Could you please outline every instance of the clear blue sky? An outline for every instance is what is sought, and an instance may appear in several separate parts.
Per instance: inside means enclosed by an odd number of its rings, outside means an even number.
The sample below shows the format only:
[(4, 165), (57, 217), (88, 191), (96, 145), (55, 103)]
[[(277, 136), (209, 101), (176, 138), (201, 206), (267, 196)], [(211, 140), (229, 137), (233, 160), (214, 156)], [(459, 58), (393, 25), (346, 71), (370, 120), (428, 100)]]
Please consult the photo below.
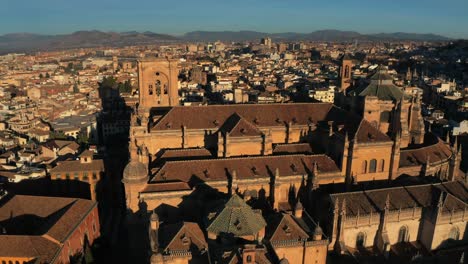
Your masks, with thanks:
[(326, 29), (352, 30), (364, 33), (399, 32), (434, 33), (454, 37), (468, 38), (468, 0), (293, 0), (128, 0), (124, 1), (118, 0), (0, 0), (0, 34), (16, 32), (25, 32), (53, 34), (95, 29), (106, 31), (151, 31), (161, 33), (179, 34), (196, 30), (253, 30), (273, 33), (290, 31), (299, 32), (311, 32), (315, 30)]

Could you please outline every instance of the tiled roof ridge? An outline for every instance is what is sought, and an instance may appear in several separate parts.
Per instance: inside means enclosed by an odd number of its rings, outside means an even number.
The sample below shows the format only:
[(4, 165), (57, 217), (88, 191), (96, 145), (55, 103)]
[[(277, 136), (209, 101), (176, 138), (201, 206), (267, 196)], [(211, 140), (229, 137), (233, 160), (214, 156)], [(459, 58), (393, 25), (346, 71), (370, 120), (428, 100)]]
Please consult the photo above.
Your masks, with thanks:
[[(262, 105), (260, 104), (234, 104), (236, 105), (230, 104), (214, 104), (212, 105), (200, 105), (180, 106), (181, 105), (170, 107), (173, 108), (198, 108), (217, 107), (230, 107), (235, 106), (250, 107), (254, 107)], [(311, 103), (303, 102), (300, 102), (296, 103), (275, 103), (264, 105), (265, 106), (289, 105), (316, 105), (320, 104), (327, 105), (333, 105), (333, 103), (323, 102), (315, 102)]]
[(202, 147), (192, 147), (188, 148), (177, 148), (169, 149), (171, 148), (165, 149), (163, 150), (166, 152), (168, 151), (181, 152), (189, 150), (207, 150), (206, 148)]
[(230, 160), (259, 159), (279, 158), (286, 157), (298, 157), (296, 158), (305, 157), (324, 157), (334, 162), (328, 155), (324, 154), (301, 154), (295, 153), (293, 154), (277, 155), (255, 156), (246, 156), (232, 157), (220, 158), (193, 160), (176, 160), (166, 161), (164, 164), (156, 173), (158, 173), (168, 164), (181, 163), (202, 162), (208, 162), (225, 161)]
[[(280, 222), (277, 227), (277, 228), (281, 228), (281, 223), (282, 225), (283, 221), (287, 221), (288, 220), (284, 220), (287, 218), (291, 220), (291, 221), (288, 222), (292, 222), (305, 236), (309, 237), (309, 234), (295, 221), (291, 215), (287, 214), (283, 214)], [(278, 230), (275, 230), (275, 234), (276, 232)]]
[(167, 244), (166, 249), (167, 249), (176, 238), (180, 237), (179, 235), (183, 229), (186, 232), (188, 232), (192, 234), (192, 236), (190, 237), (196, 238), (201, 244), (205, 244), (205, 242), (201, 241), (198, 237), (197, 235), (193, 234), (191, 229), (187, 228), (186, 224), (194, 224), (198, 225), (197, 223), (193, 222), (182, 221), (182, 222), (175, 223), (175, 225), (180, 225), (179, 229), (178, 230), (172, 238)]
[[(447, 193), (447, 195), (451, 195), (450, 196), (464, 204), (465, 204), (465, 208), (467, 205), (467, 203), (459, 198), (454, 194), (446, 187), (444, 182), (443, 182), (438, 185), (439, 186), (439, 190), (441, 190), (443, 192)], [(443, 188), (440, 187), (444, 186), (443, 187)], [(456, 182), (458, 182), (457, 180)]]
[(171, 184), (176, 185), (174, 184), (186, 183), (183, 181), (178, 180), (180, 181), (169, 181), (155, 182), (151, 182), (146, 185), (150, 185), (165, 184)]
[(181, 106), (172, 106), (167, 112), (162, 115), (162, 117), (153, 124), (152, 127), (156, 127), (157, 125), (161, 124), (170, 116), (170, 112), (174, 110), (174, 109), (191, 108), (205, 108), (209, 107), (218, 108), (241, 107), (257, 107), (261, 106), (265, 107), (278, 106), (284, 106), (305, 105), (329, 105), (328, 112), (329, 112), (334, 105), (333, 103), (319, 102), (316, 102), (312, 103), (279, 103), (263, 105), (257, 104), (239, 104), (231, 105), (233, 104), (219, 105), (203, 105)]
[(46, 233), (40, 236), (56, 244), (61, 245), (62, 245), (62, 243), (49, 235)]
[(242, 121), (246, 123), (247, 125), (252, 127), (255, 130), (261, 133), (261, 132), (258, 127), (253, 124), (236, 111), (230, 116), (236, 115), (240, 118), (239, 119), (229, 132), (230, 133), (236, 129), (241, 123)]
[[(199, 224), (195, 222), (191, 222), (183, 221), (183, 226), (184, 228), (187, 227), (187, 224), (193, 224), (198, 226), (199, 228)], [(193, 234), (196, 239), (202, 244), (206, 245), (206, 241), (199, 240), (201, 239), (195, 234)], [(192, 229), (186, 229), (189, 230), (190, 233), (192, 233)]]
[[(86, 213), (81, 216), (79, 221), (77, 221), (73, 227), (67, 234), (64, 239), (64, 241), (68, 240), (68, 239), (80, 224), (82, 224), (84, 219), (87, 217), (88, 217), (89, 213), (97, 206), (97, 203), (94, 202), (92, 206), (86, 211)], [(75, 204), (79, 201), (85, 199), (75, 199), (75, 201), (73, 201), (73, 204), (65, 213), (69, 212), (70, 208), (71, 210)]]
[(433, 145), (424, 146), (419, 148), (409, 149), (403, 149), (399, 152), (409, 152), (419, 150), (429, 149), (429, 148), (439, 145), (441, 143), (445, 144), (446, 142), (441, 140), (438, 136), (437, 138), (438, 139), (437, 143), (431, 144)]
[(293, 143), (275, 143), (276, 146), (292, 145), (301, 145), (306, 144), (310, 145), (310, 143), (306, 142), (295, 142)]
[(428, 183), (430, 184), (426, 184), (407, 186), (398, 186), (382, 188), (376, 189), (366, 190), (350, 191), (352, 192), (334, 193), (330, 195), (332, 196), (339, 196), (351, 194), (362, 194), (366, 193), (375, 192), (398, 189), (409, 188), (413, 187), (416, 188), (426, 186), (432, 186), (440, 184), (441, 183)]

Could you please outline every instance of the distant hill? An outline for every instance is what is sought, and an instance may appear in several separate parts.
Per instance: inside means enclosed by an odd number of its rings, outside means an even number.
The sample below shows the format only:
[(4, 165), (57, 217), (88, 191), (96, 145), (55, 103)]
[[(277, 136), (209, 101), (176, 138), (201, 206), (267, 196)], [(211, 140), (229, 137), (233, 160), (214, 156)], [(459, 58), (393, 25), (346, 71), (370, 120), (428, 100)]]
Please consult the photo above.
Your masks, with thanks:
[(442, 41), (451, 40), (448, 38), (443, 36), (432, 34), (400, 33), (363, 34), (352, 31), (328, 30), (320, 30), (309, 33), (297, 33), (293, 32), (281, 33), (272, 33), (274, 34), (252, 31), (196, 31), (187, 33), (182, 36), (182, 39), (190, 41), (214, 41), (218, 40), (223, 41), (240, 41), (257, 40), (264, 37), (270, 37), (277, 40), (287, 40), (291, 41), (296, 40), (323, 41), (342, 41), (363, 40), (371, 41), (386, 40), (407, 40), (430, 41)]
[(176, 37), (164, 34), (159, 34), (151, 32), (146, 32), (140, 33), (135, 31), (122, 33), (97, 31), (78, 31), (71, 34), (57, 35), (43, 35), (24, 33), (7, 34), (0, 37), (0, 53), (45, 50), (51, 50), (75, 48), (82, 48), (104, 46), (119, 47), (129, 45), (145, 45), (178, 40)]
[(445, 41), (450, 39), (446, 37), (434, 34), (398, 33), (363, 34), (352, 31), (326, 30), (321, 30), (308, 33), (300, 33), (290, 32), (273, 34), (253, 31), (197, 31), (189, 32), (179, 37), (172, 36), (167, 34), (160, 34), (147, 31), (143, 32), (132, 31), (119, 33), (115, 32), (105, 32), (94, 30), (92, 31), (78, 31), (70, 34), (56, 35), (44, 35), (25, 33), (13, 33), (0, 36), (0, 53), (15, 52), (77, 48), (97, 47), (101, 46), (118, 47), (130, 45), (147, 45), (165, 42), (188, 41), (255, 41), (265, 37), (270, 37), (277, 41), (347, 41), (359, 40), (374, 41), (391, 40), (389, 41), (402, 40), (433, 41)]

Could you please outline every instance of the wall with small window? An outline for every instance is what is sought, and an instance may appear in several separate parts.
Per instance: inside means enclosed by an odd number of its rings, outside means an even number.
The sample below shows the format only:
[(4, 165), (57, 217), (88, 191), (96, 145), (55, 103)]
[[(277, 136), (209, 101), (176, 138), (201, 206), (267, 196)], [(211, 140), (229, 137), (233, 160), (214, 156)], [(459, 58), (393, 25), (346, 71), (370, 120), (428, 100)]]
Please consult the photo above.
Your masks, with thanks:
[(417, 219), (412, 219), (403, 221), (387, 222), (387, 227), (389, 240), (392, 245), (403, 242), (412, 242), (418, 240), (420, 227), (420, 222), (419, 218), (415, 218)]
[(457, 241), (461, 241), (468, 242), (468, 238), (465, 234), (466, 230), (466, 221), (462, 221), (461, 218), (457, 221), (452, 223), (440, 224), (435, 227), (431, 249), (435, 249), (444, 244), (445, 243), (453, 243)]
[(367, 225), (365, 226), (361, 226), (358, 228), (353, 227), (345, 229), (344, 239), (346, 245), (352, 248), (359, 248), (357, 247), (365, 248), (374, 246), (374, 241), (379, 225)]
[(354, 159), (352, 161), (351, 173), (357, 176), (357, 180), (361, 182), (364, 181), (381, 180), (385, 180), (389, 178), (390, 164), (391, 157), (392, 151), (392, 144), (390, 141), (389, 143), (377, 144), (373, 145), (371, 144), (363, 146), (358, 145), (353, 154)]

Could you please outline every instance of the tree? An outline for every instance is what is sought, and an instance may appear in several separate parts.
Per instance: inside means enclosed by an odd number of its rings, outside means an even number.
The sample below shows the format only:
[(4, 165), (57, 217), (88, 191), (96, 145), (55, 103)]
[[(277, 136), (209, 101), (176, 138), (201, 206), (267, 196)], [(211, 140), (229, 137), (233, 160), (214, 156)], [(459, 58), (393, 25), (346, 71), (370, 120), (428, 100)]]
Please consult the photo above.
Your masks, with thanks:
[(131, 80), (126, 80), (124, 83), (120, 82), (119, 81), (118, 88), (119, 92), (122, 93), (130, 93), (132, 91), (132, 87), (130, 81)]
[(73, 93), (79, 93), (79, 88), (77, 83), (76, 82), (73, 86)]
[(50, 78), (50, 74), (47, 72), (45, 76), (45, 78)]
[(101, 87), (104, 88), (116, 88), (117, 82), (117, 80), (112, 76), (108, 76), (110, 77), (104, 77), (102, 82), (100, 84)]
[(40, 73), (39, 76), (40, 80), (41, 79), (44, 77), (42, 73)]
[(50, 138), (53, 139), (65, 139), (68, 137), (61, 131), (51, 131), (50, 134)]
[(87, 145), (89, 141), (89, 137), (86, 135), (87, 134), (82, 132), (78, 134), (77, 139), (77, 143), (83, 146)]

